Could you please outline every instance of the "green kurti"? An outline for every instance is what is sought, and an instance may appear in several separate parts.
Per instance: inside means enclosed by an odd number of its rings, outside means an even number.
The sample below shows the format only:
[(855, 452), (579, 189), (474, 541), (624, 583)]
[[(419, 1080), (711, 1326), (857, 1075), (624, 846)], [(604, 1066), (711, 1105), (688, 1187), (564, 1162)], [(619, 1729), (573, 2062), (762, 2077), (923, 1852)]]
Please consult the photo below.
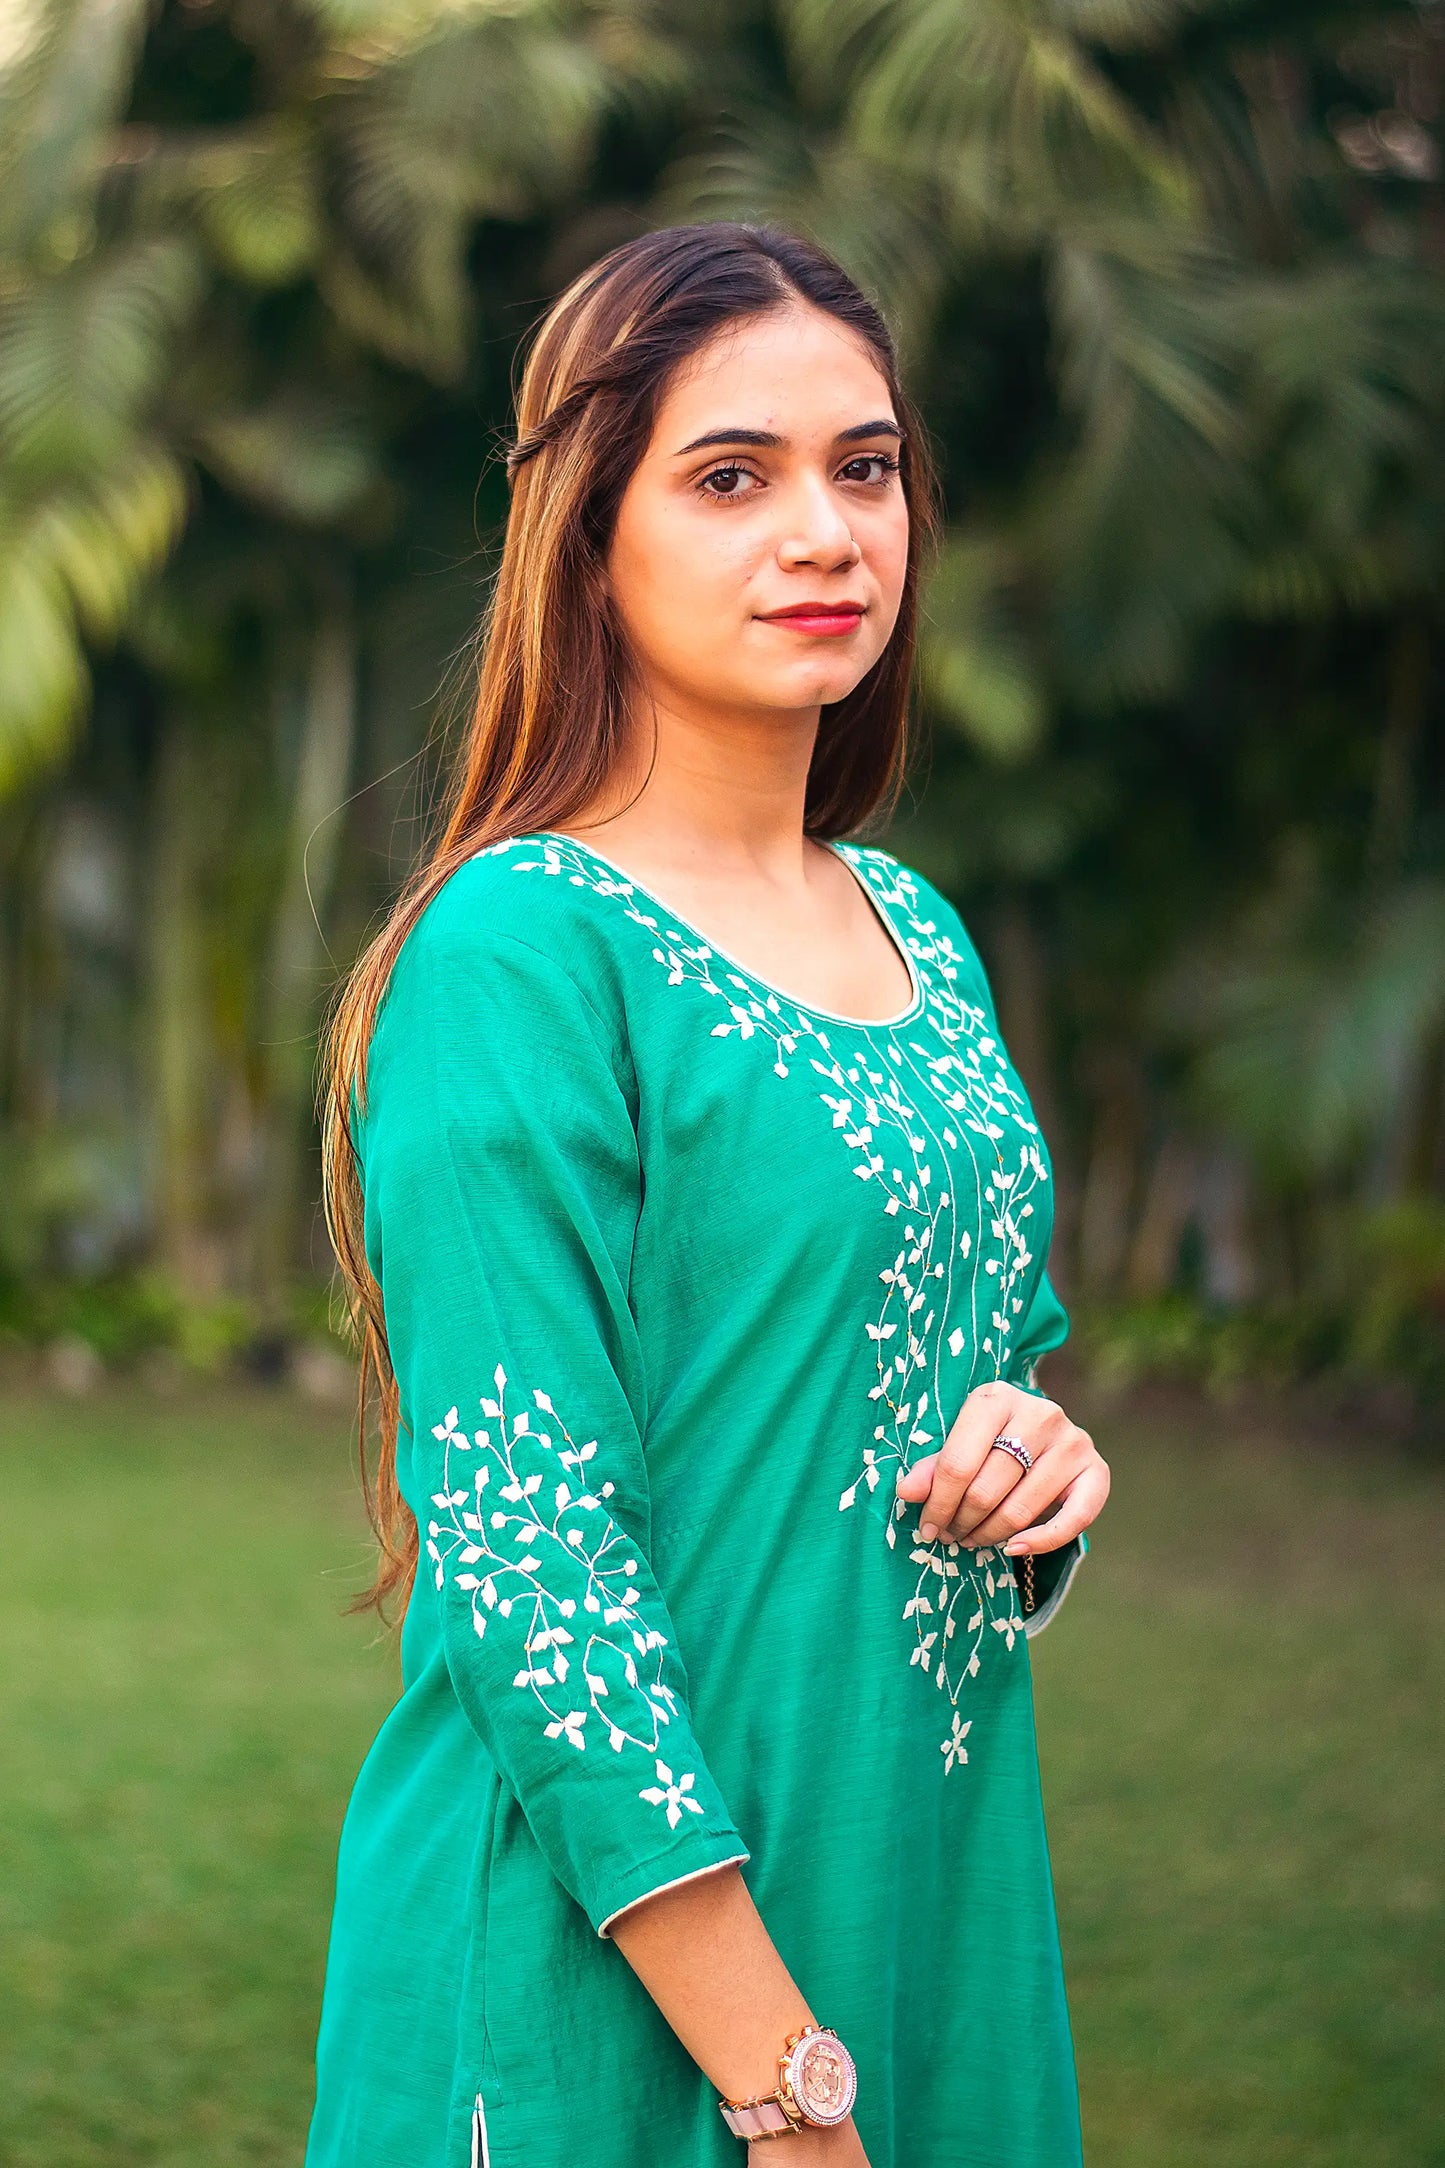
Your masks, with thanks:
[(854, 1021), (789, 998), (728, 957), (594, 848), (544, 830), (484, 847), (448, 881), (407, 937), (377, 1017), (361, 1135), (367, 1252), (381, 1285), (401, 1407), (400, 1482), (422, 1530), (422, 1562), (401, 1642), (403, 1689), (362, 1767), (342, 1832), (308, 2168), (740, 2168), (716, 2095), (608, 1935), (616, 1914), (645, 1895), (736, 1860), (775, 1943), (821, 2021), (840, 2030), (860, 2069), (855, 2116), (872, 2168), (1071, 2168), (1080, 2158), (1076, 2087), (1037, 1771), (1027, 1639), (1056, 1609), (1086, 1543), (1036, 1561), (1036, 1607), (1027, 1622), (1007, 1559), (914, 1534), (920, 1511), (895, 1499), (897, 1470), (939, 1445), (970, 1389), (997, 1376), (1033, 1388), (1033, 1362), (1069, 1329), (1045, 1270), (1052, 1217), (1049, 1155), (1002, 1042), (978, 953), (945, 897), (884, 849), (835, 844), (901, 948), (914, 992), (887, 1023)]

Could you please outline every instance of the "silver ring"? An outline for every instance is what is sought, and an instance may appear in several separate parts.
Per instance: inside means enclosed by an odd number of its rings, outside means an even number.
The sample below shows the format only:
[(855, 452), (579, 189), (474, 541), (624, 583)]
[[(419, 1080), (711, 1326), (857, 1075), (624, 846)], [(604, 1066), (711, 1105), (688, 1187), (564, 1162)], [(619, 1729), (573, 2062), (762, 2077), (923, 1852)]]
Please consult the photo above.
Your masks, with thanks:
[(994, 1440), (994, 1449), (1003, 1450), (1017, 1460), (1025, 1474), (1033, 1467), (1033, 1457), (1020, 1439), (1010, 1434), (1002, 1434)]

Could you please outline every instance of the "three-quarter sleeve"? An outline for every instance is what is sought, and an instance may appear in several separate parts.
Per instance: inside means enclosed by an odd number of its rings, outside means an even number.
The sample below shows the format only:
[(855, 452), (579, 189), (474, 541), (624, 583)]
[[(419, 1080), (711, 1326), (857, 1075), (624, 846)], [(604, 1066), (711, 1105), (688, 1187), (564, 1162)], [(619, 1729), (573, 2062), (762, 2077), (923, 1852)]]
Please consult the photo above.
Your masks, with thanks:
[(361, 1140), (368, 1256), (379, 1279), (400, 1407), (399, 1468), (422, 1537), (416, 1603), (435, 1602), (447, 1666), (460, 1704), (519, 1802), (550, 1868), (603, 1937), (621, 1910), (666, 1886), (749, 1856), (694, 1735), (683, 1656), (650, 1559), (651, 1506), (646, 1458), (647, 1382), (629, 1296), (630, 1261), (643, 1184), (623, 1050), (569, 971), (518, 936), (461, 922), (444, 892), (409, 935), (391, 975), (372, 1038)]

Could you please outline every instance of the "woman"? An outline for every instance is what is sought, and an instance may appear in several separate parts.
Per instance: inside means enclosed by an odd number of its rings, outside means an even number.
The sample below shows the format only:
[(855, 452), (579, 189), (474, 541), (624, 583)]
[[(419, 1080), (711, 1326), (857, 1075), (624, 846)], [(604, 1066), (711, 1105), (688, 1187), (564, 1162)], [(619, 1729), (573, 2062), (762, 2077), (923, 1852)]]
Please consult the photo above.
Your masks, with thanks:
[(524, 372), (506, 542), (483, 647), (476, 710), (439, 844), (351, 979), (330, 1030), (328, 1211), (381, 1404), (378, 1601), (406, 1593), (402, 1693), (362, 1767), (342, 1837), (307, 2168), (704, 2168), (753, 2156), (857, 2168), (1065, 2168), (1080, 2157), (1076, 2092), (1037, 1778), (1026, 1639), (1057, 1607), (1109, 1482), (1093, 1443), (1034, 1383), (1034, 1363), (1068, 1328), (1046, 1274), (1051, 1169), (968, 934), (945, 898), (885, 849), (842, 840), (897, 796), (931, 482), (884, 323), (832, 260), (787, 234), (724, 223), (650, 233), (594, 265), (549, 310)]

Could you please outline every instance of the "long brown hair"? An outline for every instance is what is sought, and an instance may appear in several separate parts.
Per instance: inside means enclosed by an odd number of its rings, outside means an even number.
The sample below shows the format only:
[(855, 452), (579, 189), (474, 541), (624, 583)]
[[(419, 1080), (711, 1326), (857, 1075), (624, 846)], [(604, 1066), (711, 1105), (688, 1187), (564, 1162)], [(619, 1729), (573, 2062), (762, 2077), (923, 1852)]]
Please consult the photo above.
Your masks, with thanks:
[[(831, 257), (809, 241), (773, 227), (714, 221), (653, 231), (614, 249), (567, 286), (538, 325), (517, 393), (518, 435), (506, 458), (512, 494), (500, 564), (472, 649), (477, 693), (463, 744), (443, 796), (437, 840), (340, 986), (323, 1029), (318, 1100), (323, 1142), (323, 1207), (342, 1276), (352, 1341), (359, 1349), (359, 1447), (365, 1504), (381, 1550), (375, 1581), (355, 1607), (405, 1610), (416, 1570), (418, 1528), (397, 1484), (398, 1397), (378, 1285), (365, 1258), (363, 1192), (350, 1111), (365, 1112), (367, 1045), (392, 966), (410, 928), (447, 879), (476, 850), (505, 836), (564, 825), (599, 794), (622, 750), (634, 672), (622, 629), (610, 609), (602, 574), (625, 487), (649, 444), (659, 400), (676, 369), (724, 326), (804, 301), (828, 313), (865, 341), (888, 385), (903, 434), (899, 465), (911, 522), (907, 567), (898, 619), (885, 651), (851, 694), (823, 708), (805, 793), (804, 831), (822, 840), (845, 836), (896, 804), (906, 770), (921, 556), (938, 538), (937, 489), (924, 431), (900, 384), (893, 341), (882, 315)], [(365, 1435), (374, 1386), (379, 1435), (375, 1472), (369, 1471)]]

